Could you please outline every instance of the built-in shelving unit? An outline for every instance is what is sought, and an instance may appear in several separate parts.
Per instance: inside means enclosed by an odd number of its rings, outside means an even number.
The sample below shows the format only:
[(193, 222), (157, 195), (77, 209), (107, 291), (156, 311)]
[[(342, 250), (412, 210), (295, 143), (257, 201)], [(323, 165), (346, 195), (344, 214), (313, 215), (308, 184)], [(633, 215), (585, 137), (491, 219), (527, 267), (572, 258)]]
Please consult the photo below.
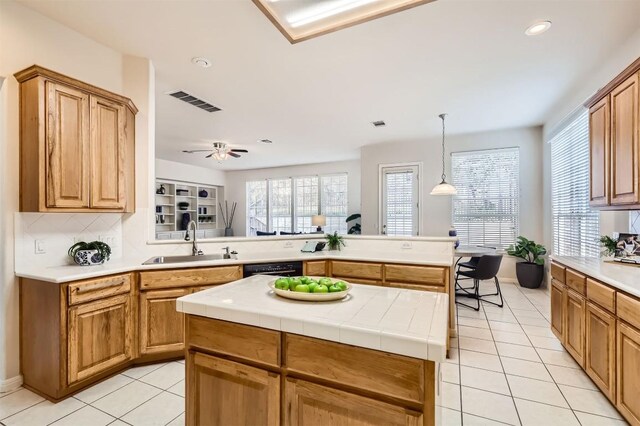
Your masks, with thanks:
[(189, 220), (195, 220), (197, 224), (197, 237), (202, 238), (211, 238), (220, 235), (218, 223), (218, 187), (207, 185), (158, 179), (155, 188), (156, 239), (164, 240), (169, 239), (181, 239), (185, 238), (186, 226)]

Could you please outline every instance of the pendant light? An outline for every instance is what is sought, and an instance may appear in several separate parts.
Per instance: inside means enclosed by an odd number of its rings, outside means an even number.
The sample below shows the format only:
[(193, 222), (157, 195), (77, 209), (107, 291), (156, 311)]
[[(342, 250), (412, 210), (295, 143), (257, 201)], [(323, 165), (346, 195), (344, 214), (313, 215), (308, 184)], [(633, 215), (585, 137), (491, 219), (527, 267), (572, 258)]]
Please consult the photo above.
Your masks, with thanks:
[(447, 114), (444, 113), (439, 115), (442, 120), (442, 179), (441, 183), (440, 183), (433, 188), (430, 194), (432, 195), (441, 196), (456, 195), (457, 191), (454, 186), (446, 182), (445, 165), (445, 118)]

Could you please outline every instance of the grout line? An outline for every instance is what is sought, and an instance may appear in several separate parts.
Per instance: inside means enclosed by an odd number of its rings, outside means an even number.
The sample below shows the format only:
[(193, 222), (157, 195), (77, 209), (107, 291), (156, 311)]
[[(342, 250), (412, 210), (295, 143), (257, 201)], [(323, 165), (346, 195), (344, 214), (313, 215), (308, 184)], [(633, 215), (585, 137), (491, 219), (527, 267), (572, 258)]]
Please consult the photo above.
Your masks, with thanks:
[(70, 397), (70, 399), (74, 399), (78, 401), (83, 404), (81, 407), (63, 416), (58, 418), (47, 424), (48, 425), (50, 425), (78, 411), (88, 406), (88, 404), (87, 404), (82, 401), (81, 401), (74, 397)]
[[(179, 418), (181, 416), (185, 414), (185, 411), (184, 411), (177, 416), (172, 419), (167, 423), (166, 424), (165, 426), (170, 424), (172, 422)], [(186, 424), (186, 420), (185, 418), (185, 422)]]
[(45, 398), (43, 401), (40, 401), (22, 409), (12, 414), (1, 419), (0, 420), (5, 420), (16, 415), (36, 406), (47, 401)]

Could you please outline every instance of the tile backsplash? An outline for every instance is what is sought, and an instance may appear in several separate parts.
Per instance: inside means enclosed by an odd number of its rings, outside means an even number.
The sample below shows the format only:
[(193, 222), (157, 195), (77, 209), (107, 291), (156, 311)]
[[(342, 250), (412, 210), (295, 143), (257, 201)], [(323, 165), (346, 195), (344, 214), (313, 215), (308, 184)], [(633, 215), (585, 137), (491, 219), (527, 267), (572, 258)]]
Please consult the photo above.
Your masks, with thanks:
[(635, 234), (640, 234), (640, 211), (633, 211), (629, 212), (629, 232)]
[[(109, 244), (112, 249), (112, 259), (119, 259), (122, 255), (122, 214), (116, 213), (14, 213), (16, 249), (15, 258), (16, 265), (37, 265), (41, 267), (60, 266), (74, 263), (67, 255), (68, 248), (78, 241), (92, 241), (101, 240)], [(36, 241), (40, 241), (40, 246), (45, 253), (36, 254)]]

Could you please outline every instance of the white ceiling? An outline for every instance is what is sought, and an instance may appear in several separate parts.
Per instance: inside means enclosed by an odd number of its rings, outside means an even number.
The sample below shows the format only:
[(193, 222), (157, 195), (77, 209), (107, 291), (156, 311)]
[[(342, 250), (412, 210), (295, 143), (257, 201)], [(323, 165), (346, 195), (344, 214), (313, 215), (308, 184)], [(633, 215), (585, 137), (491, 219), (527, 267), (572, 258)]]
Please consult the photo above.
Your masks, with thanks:
[[(357, 158), (361, 145), (433, 138), (440, 134), (439, 112), (449, 112), (447, 127), (450, 134), (543, 124), (553, 106), (638, 27), (640, 0), (600, 1), (441, 0), (291, 46), (250, 0), (166, 1), (62, 0), (52, 1), (22, 0), (24, 4), (120, 52), (153, 59), (157, 73), (156, 152), (160, 158), (228, 170), (321, 162)], [(232, 159), (220, 165), (195, 154), (181, 154), (182, 149), (206, 148), (212, 140), (221, 140), (250, 151), (240, 159)], [(221, 107), (224, 111), (208, 113), (163, 94), (179, 88)], [(524, 29), (538, 19), (550, 19), (554, 24), (548, 32), (538, 37), (525, 37)], [(190, 58), (201, 55), (212, 60), (213, 66), (205, 70), (191, 64)], [(386, 128), (374, 128), (369, 122), (382, 119), (388, 122)], [(259, 138), (270, 138), (274, 145), (258, 144)]]

